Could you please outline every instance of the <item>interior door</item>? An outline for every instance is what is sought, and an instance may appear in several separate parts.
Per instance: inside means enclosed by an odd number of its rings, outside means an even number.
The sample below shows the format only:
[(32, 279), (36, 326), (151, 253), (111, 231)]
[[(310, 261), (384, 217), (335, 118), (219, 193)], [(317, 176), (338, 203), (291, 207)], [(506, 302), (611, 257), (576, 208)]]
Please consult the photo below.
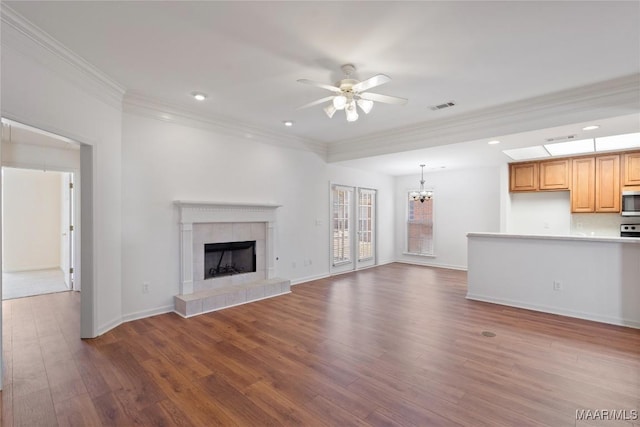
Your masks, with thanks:
[(371, 189), (357, 188), (357, 219), (358, 227), (356, 239), (356, 269), (369, 267), (376, 264), (376, 190)]
[(62, 194), (62, 223), (61, 264), (64, 274), (64, 281), (68, 289), (73, 289), (73, 240), (74, 229), (73, 222), (73, 173), (63, 173)]

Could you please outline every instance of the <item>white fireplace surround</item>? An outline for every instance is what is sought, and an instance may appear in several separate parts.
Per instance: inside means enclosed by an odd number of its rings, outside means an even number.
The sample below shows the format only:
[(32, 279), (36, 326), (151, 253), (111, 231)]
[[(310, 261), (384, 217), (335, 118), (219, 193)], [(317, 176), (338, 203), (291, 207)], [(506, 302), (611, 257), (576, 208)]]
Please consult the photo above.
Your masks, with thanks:
[(271, 204), (212, 202), (186, 201), (178, 200), (173, 203), (179, 208), (180, 214), (181, 259), (180, 266), (180, 295), (194, 294), (194, 253), (193, 249), (194, 231), (194, 224), (217, 223), (266, 223), (265, 255), (266, 279), (271, 279), (275, 277), (275, 266), (274, 243), (276, 223), (276, 209), (281, 205)]

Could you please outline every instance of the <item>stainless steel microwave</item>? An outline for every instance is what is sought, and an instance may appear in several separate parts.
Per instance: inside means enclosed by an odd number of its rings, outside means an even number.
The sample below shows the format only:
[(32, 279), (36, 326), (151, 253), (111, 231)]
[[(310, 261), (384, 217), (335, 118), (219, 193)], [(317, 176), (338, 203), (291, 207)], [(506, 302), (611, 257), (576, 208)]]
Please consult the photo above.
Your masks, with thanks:
[(640, 191), (622, 191), (622, 207), (621, 216), (640, 216)]

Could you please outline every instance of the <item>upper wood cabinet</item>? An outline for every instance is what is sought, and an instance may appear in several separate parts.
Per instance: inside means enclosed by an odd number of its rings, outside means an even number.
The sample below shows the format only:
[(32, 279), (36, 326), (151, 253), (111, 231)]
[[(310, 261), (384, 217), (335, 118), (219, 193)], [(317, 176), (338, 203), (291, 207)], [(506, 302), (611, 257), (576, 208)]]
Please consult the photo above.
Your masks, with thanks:
[(516, 163), (510, 164), (510, 192), (529, 191), (538, 191), (538, 162), (526, 162), (524, 163)]
[(575, 213), (600, 212), (620, 212), (620, 156), (615, 155), (576, 158), (572, 159), (571, 211)]
[(562, 159), (560, 160), (555, 160), (541, 161), (539, 164), (539, 190), (569, 190), (571, 178), (571, 163), (569, 159)]
[(571, 197), (571, 211), (575, 213), (586, 212), (594, 212), (595, 208), (595, 157), (582, 158), (572, 159), (572, 174)]
[(620, 155), (615, 155), (599, 156), (595, 157), (595, 212), (620, 212), (621, 193), (620, 186)]
[(627, 186), (640, 186), (640, 152), (634, 152), (632, 153), (626, 153), (622, 155), (622, 185)]

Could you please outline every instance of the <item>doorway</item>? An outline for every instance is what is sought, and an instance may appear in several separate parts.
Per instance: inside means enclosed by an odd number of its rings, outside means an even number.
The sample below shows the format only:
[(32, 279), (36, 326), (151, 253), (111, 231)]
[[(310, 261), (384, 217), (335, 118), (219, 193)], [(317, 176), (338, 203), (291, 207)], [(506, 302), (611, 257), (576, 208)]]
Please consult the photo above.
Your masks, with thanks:
[(73, 248), (74, 244), (73, 173), (68, 172), (2, 167), (2, 216), (3, 220), (2, 241), (2, 285), (3, 289), (2, 298), (4, 300), (74, 290), (74, 263)]
[(364, 268), (376, 265), (376, 201), (377, 191), (373, 189), (355, 187), (332, 184), (331, 189), (331, 274), (337, 274)]

